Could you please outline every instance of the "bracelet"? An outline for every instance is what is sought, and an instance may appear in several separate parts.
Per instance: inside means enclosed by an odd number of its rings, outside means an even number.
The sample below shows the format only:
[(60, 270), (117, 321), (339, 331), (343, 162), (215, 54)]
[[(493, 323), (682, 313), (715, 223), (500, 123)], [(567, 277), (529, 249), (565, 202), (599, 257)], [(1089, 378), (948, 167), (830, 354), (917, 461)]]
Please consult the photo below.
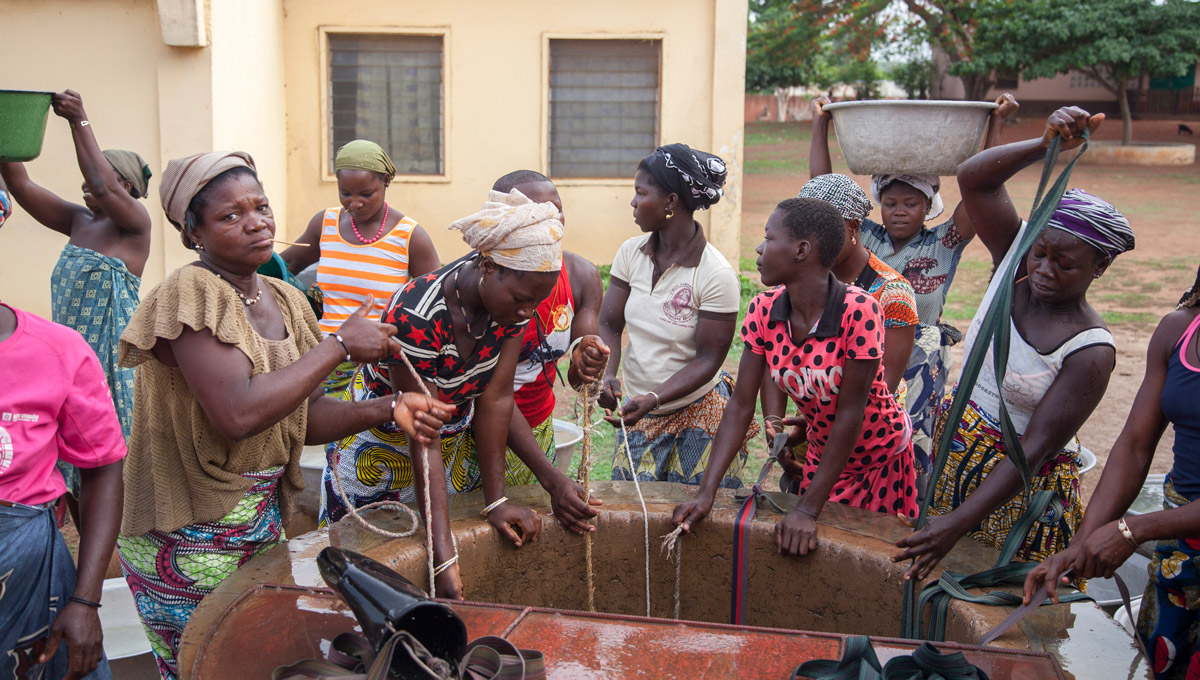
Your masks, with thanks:
[(483, 517), (488, 517), (489, 513), (508, 501), (507, 497), (502, 496), (501, 498), (488, 505), (480, 512)]
[(585, 336), (580, 336), (572, 341), (569, 345), (565, 354), (568, 358), (568, 361), (571, 361), (574, 351), (579, 345)]
[(69, 596), (68, 599), (69, 601), (85, 605), (93, 608), (98, 609), (103, 606), (98, 602), (91, 601), (79, 597), (73, 596)]
[(661, 403), (661, 399), (657, 393), (653, 391), (650, 391), (646, 394), (651, 395), (655, 398), (655, 404), (654, 408), (656, 409), (660, 407)]
[(798, 505), (793, 507), (793, 510), (800, 513), (808, 516), (815, 521), (819, 519), (818, 515), (815, 514), (804, 509)]
[(352, 361), (350, 352), (347, 346), (342, 338), (339, 333), (331, 334), (342, 346), (346, 353), (345, 361), (348, 362)]
[(457, 551), (452, 557), (436, 567), (434, 570), (434, 577), (438, 576), (450, 567), (457, 563), (459, 559)]
[(1135, 549), (1141, 546), (1135, 539), (1132, 532), (1128, 527), (1125, 518), (1120, 518), (1117, 523), (1117, 528), (1130, 545)]

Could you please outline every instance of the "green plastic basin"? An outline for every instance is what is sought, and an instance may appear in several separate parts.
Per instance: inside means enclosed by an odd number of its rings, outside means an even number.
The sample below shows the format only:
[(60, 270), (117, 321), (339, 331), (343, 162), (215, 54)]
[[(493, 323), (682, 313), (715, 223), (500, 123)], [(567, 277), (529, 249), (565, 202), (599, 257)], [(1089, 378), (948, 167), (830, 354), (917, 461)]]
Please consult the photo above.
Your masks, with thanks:
[(28, 161), (37, 157), (41, 151), (52, 92), (0, 90), (0, 161)]

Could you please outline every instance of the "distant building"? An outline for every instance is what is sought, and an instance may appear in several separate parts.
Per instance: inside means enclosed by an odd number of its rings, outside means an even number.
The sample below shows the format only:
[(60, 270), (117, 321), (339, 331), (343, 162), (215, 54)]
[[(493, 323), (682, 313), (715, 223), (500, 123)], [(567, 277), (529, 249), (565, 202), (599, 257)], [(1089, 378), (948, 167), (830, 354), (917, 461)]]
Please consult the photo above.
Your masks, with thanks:
[[(446, 224), (478, 208), (495, 178), (513, 169), (536, 169), (556, 179), (567, 213), (566, 247), (602, 264), (609, 261), (621, 241), (638, 233), (631, 216), (632, 180), (637, 162), (661, 143), (683, 142), (724, 156), (731, 172), (724, 200), (700, 217), (711, 241), (736, 263), (740, 223), (746, 0), (584, 1), (571, 0), (330, 2), (319, 0), (0, 0), (5, 36), (0, 45), (6, 89), (79, 90), (103, 146), (135, 149), (147, 159), (155, 174), (147, 206), (155, 222), (154, 243), (143, 281), (144, 291), (191, 257), (161, 212), (156, 189), (167, 159), (213, 149), (243, 149), (253, 154), (277, 216), (280, 238), (299, 236), (313, 213), (338, 203), (331, 158), (339, 145), (360, 136), (387, 147), (400, 172), (389, 191), (389, 202), (427, 227), (444, 261), (466, 251), (457, 233), (446, 233)], [(0, 295), (17, 305), (48, 315), (50, 273), (65, 239), (35, 224), (19, 210), (0, 232)], [(51, 113), (42, 156), (28, 165), (32, 178), (65, 198), (78, 201), (81, 180), (66, 124)]]

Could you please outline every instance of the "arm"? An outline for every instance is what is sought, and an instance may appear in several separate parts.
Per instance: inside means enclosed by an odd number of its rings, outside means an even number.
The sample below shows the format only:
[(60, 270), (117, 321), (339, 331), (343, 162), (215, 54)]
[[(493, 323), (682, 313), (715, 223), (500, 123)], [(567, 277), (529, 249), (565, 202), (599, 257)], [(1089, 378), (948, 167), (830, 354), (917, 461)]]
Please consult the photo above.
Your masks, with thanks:
[(454, 406), (428, 397), (421, 393), (409, 392), (361, 401), (347, 401), (325, 396), (319, 385), (309, 398), (306, 438), (306, 445), (317, 445), (332, 442), (389, 422), (394, 422), (401, 427), (410, 438), (415, 438), (427, 445), (438, 440), (441, 426), (456, 410)]
[(822, 108), (831, 101), (826, 97), (819, 97), (812, 102), (813, 116), (809, 157), (810, 179), (825, 174), (833, 173), (828, 143), (828, 127), (832, 116)]
[[(896, 392), (907, 368), (915, 342), (916, 325), (885, 329), (885, 334), (883, 362), (884, 368), (885, 382), (892, 393)], [(901, 404), (902, 409), (906, 406)]]
[(306, 246), (290, 246), (280, 253), (281, 258), (287, 263), (288, 269), (292, 274), (296, 274), (319, 261), (320, 253), (320, 243), (324, 214), (323, 210), (313, 216), (298, 242), (310, 244)]
[(726, 407), (711, 445), (710, 457), (704, 472), (697, 497), (693, 500), (677, 505), (672, 516), (672, 522), (688, 532), (711, 511), (717, 489), (724, 475), (741, 445), (754, 414), (756, 391), (765, 374), (766, 363), (764, 357), (747, 348), (739, 364), (738, 373), (739, 377), (730, 400)]
[(557, 469), (550, 461), (536, 439), (526, 418), (518, 408), (513, 408), (511, 420), (508, 430), (508, 445), (523, 463), (529, 468), (543, 488), (550, 494), (553, 514), (564, 527), (578, 534), (594, 531), (595, 527), (586, 522), (598, 513), (590, 505), (601, 505), (600, 499), (592, 499), (590, 504), (584, 501), (584, 488)]
[(572, 342), (582, 338), (569, 360), (567, 379), (571, 387), (576, 389), (601, 377), (600, 373), (608, 359), (611, 345), (606, 344), (600, 335), (599, 315), (604, 294), (598, 269), (595, 265), (572, 253), (564, 253), (564, 266), (568, 267), (574, 305), (574, 316), (571, 329)]
[(621, 339), (626, 323), (624, 312), (630, 290), (628, 282), (611, 276), (609, 286), (604, 296), (599, 317), (599, 334), (603, 342), (611, 350), (604, 374), (603, 386), (598, 402), (601, 407), (610, 410), (618, 407), (622, 396), (621, 387), (616, 378), (621, 358)]
[(149, 214), (144, 205), (130, 194), (121, 183), (121, 178), (112, 165), (103, 155), (94, 135), (94, 126), (81, 124), (87, 120), (80, 95), (70, 90), (53, 95), (53, 105), (55, 113), (70, 123), (77, 159), (89, 191), (100, 205), (103, 211), (121, 231), (138, 236), (148, 236), (152, 226)]
[(18, 205), (39, 223), (66, 236), (70, 236), (75, 217), (87, 211), (84, 206), (65, 201), (53, 193), (31, 181), (23, 163), (10, 163), (0, 163), (0, 176), (7, 185), (10, 193)]
[[(983, 151), (960, 164), (957, 174), (962, 200), (955, 212), (956, 226), (961, 215), (968, 221), (963, 224), (976, 233), (992, 255), (994, 265), (998, 264), (1010, 247), (1021, 225), (1021, 219), (1005, 187), (1007, 180), (1024, 168), (1044, 158), (1051, 140), (1056, 136), (1063, 137), (1063, 150), (1077, 147), (1083, 141), (1081, 135), (1084, 129), (1096, 130), (1104, 119), (1103, 113), (1091, 117), (1083, 110), (1073, 107), (1066, 107), (1058, 110), (1049, 117), (1045, 131), (1041, 137), (1005, 145)], [(960, 226), (960, 234), (967, 235)]]
[[(1069, 356), (1035, 411), (1022, 438), (1022, 444), (1031, 470), (1037, 470), (1043, 462), (1063, 448), (1085, 422), (1104, 395), (1115, 361), (1115, 349), (1107, 345), (1097, 345), (1080, 350)], [(974, 491), (964, 499), (961, 505), (914, 534), (899, 541), (896, 546), (907, 549), (893, 557), (893, 561), (917, 558), (904, 578), (925, 578), (959, 539), (988, 515), (1022, 491), (1022, 483), (1015, 465), (1007, 458), (995, 466)]]
[(410, 237), (408, 246), (409, 258), (409, 265), (408, 269), (410, 280), (439, 269), (441, 265), (434, 244), (425, 230), (418, 226), (413, 229)]

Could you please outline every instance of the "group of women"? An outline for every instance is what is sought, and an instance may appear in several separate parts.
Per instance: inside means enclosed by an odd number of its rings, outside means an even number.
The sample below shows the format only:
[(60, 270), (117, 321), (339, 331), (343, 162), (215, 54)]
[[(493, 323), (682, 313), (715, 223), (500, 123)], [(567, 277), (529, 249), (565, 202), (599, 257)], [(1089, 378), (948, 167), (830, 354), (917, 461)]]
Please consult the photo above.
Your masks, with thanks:
[[(1190, 660), (1196, 626), (1189, 589), (1200, 587), (1188, 500), (1200, 493), (1200, 474), (1186, 444), (1200, 440), (1200, 416), (1184, 394), (1199, 363), (1195, 285), (1178, 312), (1164, 320), (1151, 344), (1146, 381), (1087, 516), (1079, 498), (1075, 434), (1101, 399), (1116, 358), (1112, 337), (1086, 298), (1089, 284), (1135, 242), (1128, 222), (1111, 204), (1078, 189), (1067, 193), (1027, 253), (1017, 247), (1026, 228), (1004, 186), (1014, 174), (1042, 158), (1055, 136), (1069, 149), (1104, 119), (1071, 107), (1054, 112), (1039, 138), (995, 147), (1000, 122), (1017, 104), (1002, 96), (985, 150), (959, 167), (962, 200), (948, 223), (927, 227), (943, 210), (938, 177), (884, 175), (871, 178), (871, 198), (849, 177), (830, 173), (826, 115), (816, 106), (811, 180), (766, 222), (756, 264), (767, 289), (752, 300), (739, 330), (738, 274), (707, 240), (695, 214), (720, 201), (727, 172), (722, 159), (679, 143), (659, 147), (635, 168), (632, 219), (644, 233), (618, 248), (606, 293), (595, 265), (562, 249), (566, 215), (553, 181), (531, 170), (499, 177), (479, 211), (452, 223), (472, 252), (443, 266), (424, 228), (385, 199), (395, 168), (380, 146), (360, 139), (343, 147), (335, 159), (340, 205), (313, 216), (301, 242), (281, 254), (293, 274), (315, 264), (318, 317), (298, 286), (257, 272), (273, 257), (276, 223), (249, 153), (202, 153), (168, 162), (159, 189), (163, 210), (197, 260), (171, 273), (105, 335), (119, 334), (120, 370), (134, 369), (122, 515), (100, 510), (93, 494), (81, 504), (90, 547), (117, 531), (119, 558), (164, 678), (174, 678), (179, 639), (197, 603), (246, 561), (281, 542), (300, 480), (299, 455), (305, 444), (326, 444), (327, 462), (321, 492), (322, 524), (379, 501), (414, 502), (430, 520), (437, 595), (456, 598), (464, 593), (447, 511), (452, 494), (482, 489), (487, 520), (517, 547), (538, 537), (541, 517), (504, 497), (506, 487), (537, 482), (549, 492), (554, 516), (568, 530), (589, 533), (598, 502), (555, 467), (552, 419), (558, 359), (568, 358), (567, 384), (596, 392), (632, 461), (614, 455), (613, 476), (699, 485), (698, 497), (675, 508), (674, 521), (689, 531), (710, 512), (718, 488), (740, 486), (759, 395), (769, 438), (792, 425), (783, 454), (784, 489), (801, 497), (775, 530), (780, 553), (801, 555), (818, 548), (818, 518), (829, 500), (911, 519), (939, 437), (952, 437), (946, 473), (934, 480), (932, 522), (900, 543), (896, 560), (913, 560), (906, 577), (924, 579), (964, 534), (999, 547), (1025, 509), (1020, 476), (1008, 458), (1000, 420), (1008, 413), (1034, 474), (1033, 488), (1056, 493), (1050, 508), (1024, 539), (1021, 559), (1048, 559), (1031, 577), (1029, 594), (1044, 580), (1110, 574), (1138, 540), (1160, 539), (1158, 602), (1139, 624), (1152, 649)], [(126, 156), (100, 154), (77, 94), (55, 96), (55, 110), (73, 123), (87, 206), (73, 206), (30, 183), (20, 164), (0, 165), (15, 200), (41, 222), (71, 234), (72, 245), (139, 271), (146, 254), (140, 203), (149, 175)], [(1014, 261), (1011, 348), (1001, 389), (990, 353), (960, 422), (946, 422), (948, 347), (958, 335), (939, 318), (964, 245), (978, 235), (1001, 273)], [(1125, 524), (1117, 519), (1132, 499), (1167, 420), (1180, 427), (1166, 511)], [(68, 613), (97, 603), (95, 549), (80, 554), (80, 585)], [(966, 335), (968, 354), (1002, 278), (996, 276)], [(720, 369), (738, 330), (744, 347), (736, 380)], [(64, 461), (121, 468), (115, 444), (104, 457), (58, 456)], [(0, 311), (0, 344), (21, 325)], [(873, 200), (881, 206), (882, 225), (867, 219)], [(71, 649), (90, 639), (65, 628)], [(787, 418), (789, 398), (800, 412)]]

